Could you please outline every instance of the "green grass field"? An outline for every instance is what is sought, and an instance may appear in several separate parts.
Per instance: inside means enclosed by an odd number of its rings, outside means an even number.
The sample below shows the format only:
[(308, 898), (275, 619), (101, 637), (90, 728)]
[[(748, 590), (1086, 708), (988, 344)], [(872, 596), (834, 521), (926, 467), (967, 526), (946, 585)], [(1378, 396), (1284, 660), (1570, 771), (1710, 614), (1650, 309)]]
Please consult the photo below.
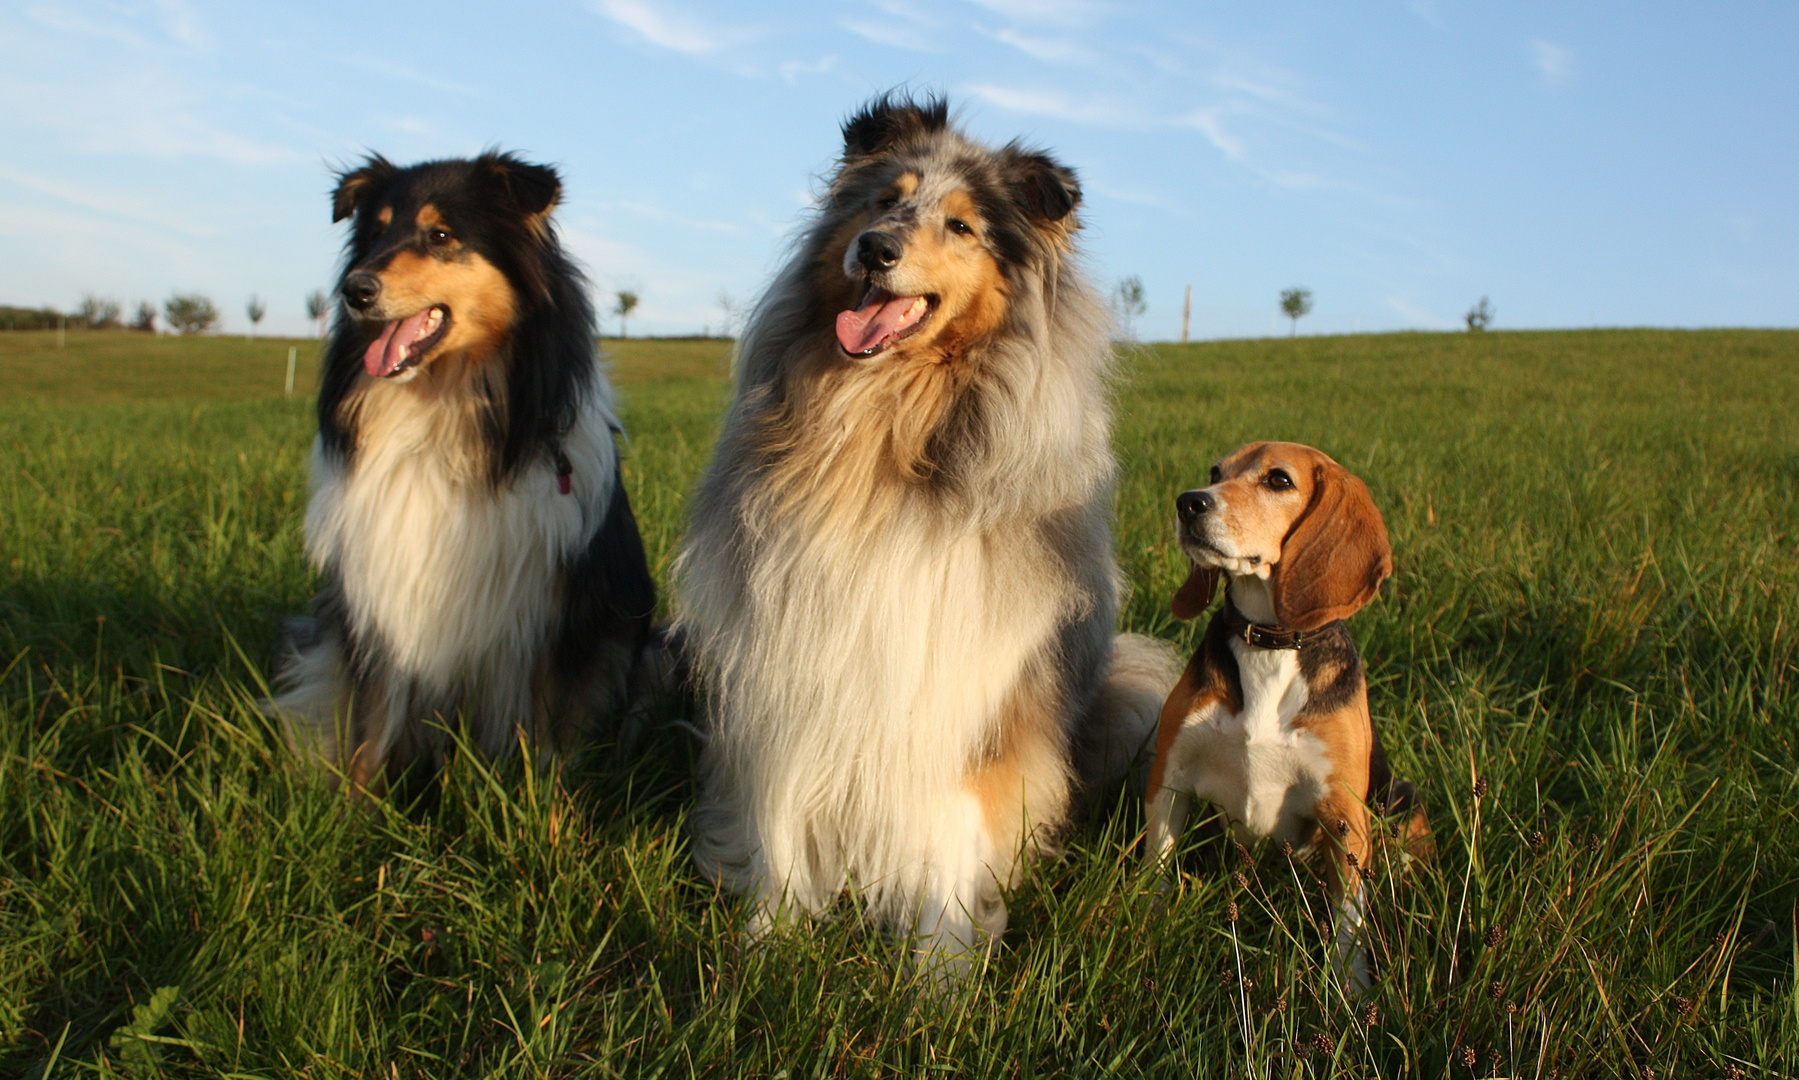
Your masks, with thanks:
[[(1197, 630), (1165, 614), (1183, 567), (1170, 541), (1171, 500), (1225, 450), (1256, 437), (1319, 444), (1368, 481), (1391, 528), (1398, 575), (1352, 626), (1369, 661), (1372, 705), (1397, 769), (1425, 790), (1440, 850), (1427, 867), (1375, 866), (1370, 941), (1385, 978), (1364, 1001), (1346, 1000), (1328, 973), (1318, 875), (1270, 850), (1222, 868), (1202, 857), (1164, 905), (1129, 852), (1143, 816), (1129, 801), (1092, 817), (1013, 897), (1004, 949), (959, 997), (922, 994), (897, 945), (841, 907), (834, 917), (749, 949), (735, 936), (742, 912), (695, 876), (685, 850), (694, 743), (671, 727), (629, 761), (596, 753), (560, 781), (459, 756), (432, 807), (348, 813), (255, 711), (281, 616), (301, 610), (311, 590), (300, 534), (313, 343), (78, 334), (0, 334), (0, 653), (0, 1076), (954, 1076), (1773, 1077), (1799, 1072), (1799, 423), (1799, 332), (1594, 331), (1349, 337), (1153, 346), (1126, 355), (1117, 389), (1118, 551), (1135, 589), (1123, 622), (1188, 644)], [(661, 577), (726, 396), (723, 342), (608, 342), (631, 436), (626, 479)], [(300, 396), (281, 396), (288, 345), (301, 348)]]

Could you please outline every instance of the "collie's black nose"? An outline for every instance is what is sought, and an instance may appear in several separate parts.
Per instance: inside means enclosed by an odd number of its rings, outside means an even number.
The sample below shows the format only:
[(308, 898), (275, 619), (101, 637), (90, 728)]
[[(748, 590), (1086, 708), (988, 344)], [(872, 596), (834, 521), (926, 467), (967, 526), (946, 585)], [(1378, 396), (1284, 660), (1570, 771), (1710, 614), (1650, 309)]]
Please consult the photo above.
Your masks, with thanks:
[(377, 275), (364, 271), (358, 271), (347, 275), (341, 287), (341, 291), (350, 307), (358, 311), (364, 311), (374, 303), (381, 291), (381, 280)]
[(1215, 509), (1216, 505), (1215, 500), (1211, 494), (1203, 490), (1190, 490), (1179, 495), (1176, 500), (1177, 512), (1181, 521), (1188, 522)]
[(901, 260), (904, 249), (897, 238), (885, 232), (871, 231), (862, 233), (857, 242), (857, 259), (861, 266), (872, 272), (891, 268)]

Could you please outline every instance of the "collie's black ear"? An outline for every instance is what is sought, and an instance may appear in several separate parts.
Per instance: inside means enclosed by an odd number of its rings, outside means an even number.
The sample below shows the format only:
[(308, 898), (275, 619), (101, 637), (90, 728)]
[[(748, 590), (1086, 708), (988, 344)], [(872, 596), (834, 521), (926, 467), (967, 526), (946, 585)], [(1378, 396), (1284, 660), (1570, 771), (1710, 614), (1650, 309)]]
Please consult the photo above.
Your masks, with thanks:
[(939, 131), (948, 126), (948, 103), (944, 97), (932, 95), (919, 102), (899, 92), (889, 92), (871, 101), (843, 125), (845, 160), (879, 153), (909, 135)]
[(511, 153), (500, 154), (490, 153), (482, 156), (477, 163), (526, 216), (541, 215), (554, 207), (559, 199), (561, 187), (559, 176), (553, 167), (525, 162)]
[(1081, 202), (1081, 189), (1075, 173), (1043, 153), (1027, 152), (1013, 148), (1015, 157), (1008, 171), (1016, 195), (1033, 217), (1050, 222), (1061, 221)]
[(378, 197), (386, 188), (399, 170), (378, 153), (369, 157), (360, 168), (340, 174), (338, 184), (333, 197), (333, 222), (342, 221), (363, 204)]

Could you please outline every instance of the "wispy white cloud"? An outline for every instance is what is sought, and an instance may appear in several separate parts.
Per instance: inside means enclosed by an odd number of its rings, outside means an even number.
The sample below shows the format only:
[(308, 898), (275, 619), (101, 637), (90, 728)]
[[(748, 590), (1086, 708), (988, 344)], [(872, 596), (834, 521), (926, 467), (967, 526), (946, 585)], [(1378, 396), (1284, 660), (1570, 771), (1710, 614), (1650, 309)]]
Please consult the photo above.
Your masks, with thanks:
[(67, 33), (77, 33), (121, 43), (139, 52), (167, 51), (172, 45), (184, 51), (198, 52), (210, 49), (212, 43), (193, 8), (182, 0), (153, 0), (147, 3), (105, 3), (97, 11), (83, 10), (94, 6), (75, 3), (37, 4), (25, 9), (26, 16), (47, 28)]
[(0, 181), (54, 200), (116, 220), (121, 219), (195, 237), (204, 237), (217, 234), (209, 219), (197, 219), (157, 212), (153, 205), (137, 194), (125, 194), (89, 183), (45, 176), (0, 164)]
[(994, 38), (1017, 49), (1034, 59), (1051, 64), (1071, 64), (1091, 66), (1099, 59), (1092, 50), (1074, 41), (1063, 38), (1030, 35), (1008, 27), (988, 33)]
[(1440, 330), (1454, 329), (1459, 325), (1455, 320), (1445, 319), (1414, 304), (1405, 298), (1396, 296), (1388, 296), (1385, 301), (1386, 305), (1405, 319), (1411, 327)]
[(1196, 108), (1174, 122), (1196, 129), (1217, 149), (1231, 161), (1244, 161), (1248, 153), (1244, 142), (1226, 129), (1223, 122), (1224, 108), (1217, 106)]
[(943, 51), (943, 45), (924, 30), (908, 24), (891, 20), (874, 20), (850, 18), (838, 22), (841, 28), (874, 43), (915, 52), (935, 53)]
[(793, 61), (784, 62), (778, 66), (777, 71), (786, 82), (796, 82), (802, 75), (816, 75), (825, 73), (835, 66), (838, 58), (834, 53), (824, 56), (813, 62)]
[(1010, 111), (1096, 127), (1129, 130), (1142, 130), (1154, 125), (1151, 119), (1127, 107), (1093, 98), (1055, 90), (1026, 89), (988, 84), (974, 84), (963, 87), (964, 92)]
[(1044, 23), (1062, 26), (1082, 26), (1090, 23), (1107, 13), (1109, 5), (1088, 0), (970, 0), (976, 5), (1015, 21), (1025, 23)]
[(168, 159), (194, 157), (247, 166), (268, 166), (312, 160), (310, 155), (290, 147), (246, 137), (220, 127), (203, 116), (191, 96), (155, 80), (123, 80), (105, 85), (84, 87), (82, 93), (72, 95), (0, 79), (0, 99), (36, 101), (31, 120), (38, 126), (55, 131), (59, 140), (68, 148), (94, 154)]
[[(1289, 72), (1265, 65), (1233, 64), (1219, 67), (1207, 79), (1218, 90), (1315, 117), (1328, 115), (1332, 110), (1307, 96), (1301, 88), (1303, 80)], [(1255, 70), (1245, 70), (1245, 66), (1252, 66)]]
[(733, 223), (695, 218), (673, 212), (653, 204), (636, 201), (619, 200), (595, 204), (603, 208), (621, 210), (637, 216), (698, 231), (732, 233), (740, 231), (739, 226)]
[(1559, 84), (1571, 78), (1574, 70), (1574, 54), (1569, 48), (1547, 41), (1533, 39), (1529, 44), (1535, 65), (1546, 83), (1552, 85)]
[(357, 53), (345, 57), (342, 62), (369, 74), (412, 84), (440, 93), (451, 94), (461, 97), (472, 97), (482, 92), (480, 87), (446, 78), (439, 74), (425, 72), (387, 55), (377, 56), (364, 53)]
[(713, 54), (748, 41), (754, 35), (744, 30), (721, 27), (689, 13), (664, 5), (653, 5), (645, 0), (593, 0), (592, 9), (606, 18), (633, 31), (649, 43), (688, 55), (701, 56)]
[(435, 136), (440, 133), (439, 127), (426, 119), (413, 115), (377, 117), (377, 122), (388, 129), (405, 134), (427, 137)]
[(965, 85), (963, 92), (1009, 111), (1087, 126), (1126, 131), (1142, 131), (1171, 126), (1195, 129), (1226, 158), (1277, 186), (1291, 190), (1307, 190), (1340, 186), (1317, 173), (1269, 165), (1253, 156), (1246, 139), (1226, 126), (1226, 115), (1242, 115), (1242, 108), (1234, 105), (1199, 106), (1174, 117), (1150, 116), (1129, 103), (1083, 96), (1056, 90), (1027, 89), (986, 84)]

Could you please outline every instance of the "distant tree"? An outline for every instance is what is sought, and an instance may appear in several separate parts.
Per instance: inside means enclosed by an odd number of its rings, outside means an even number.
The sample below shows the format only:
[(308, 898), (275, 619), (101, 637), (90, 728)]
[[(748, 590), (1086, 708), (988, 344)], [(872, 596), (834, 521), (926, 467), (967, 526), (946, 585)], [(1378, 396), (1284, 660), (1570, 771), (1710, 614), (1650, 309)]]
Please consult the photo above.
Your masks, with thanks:
[(119, 301), (87, 293), (70, 317), (72, 322), (90, 329), (117, 329), (121, 323), (122, 306)]
[(1139, 276), (1131, 275), (1119, 280), (1114, 290), (1112, 299), (1127, 338), (1135, 339), (1134, 323), (1136, 319), (1147, 311), (1144, 286)]
[(329, 296), (323, 289), (316, 289), (306, 296), (306, 309), (309, 319), (318, 325), (318, 336), (322, 338), (324, 334), (324, 321), (329, 309)]
[(253, 293), (246, 304), (245, 311), (252, 325), (251, 338), (254, 339), (257, 329), (267, 312), (266, 303), (258, 296)]
[(1296, 286), (1282, 291), (1280, 295), (1280, 309), (1292, 322), (1291, 336), (1296, 336), (1297, 320), (1312, 311), (1312, 296), (1309, 290)]
[(1487, 297), (1483, 296), (1478, 303), (1467, 312), (1465, 319), (1469, 332), (1480, 332), (1485, 330), (1489, 324), (1493, 314)]
[(628, 325), (627, 321), (630, 314), (638, 305), (640, 301), (639, 295), (633, 290), (619, 290), (616, 294), (616, 301), (613, 311), (621, 320), (621, 338), (628, 338)]
[(129, 327), (132, 331), (154, 332), (157, 315), (156, 308), (147, 301), (142, 301), (138, 306)]
[(171, 330), (184, 335), (205, 333), (215, 327), (220, 319), (220, 314), (210, 299), (200, 294), (175, 294), (164, 301), (163, 310), (166, 321)]
[(733, 337), (740, 314), (739, 306), (728, 291), (720, 289), (716, 302), (722, 313), (721, 336), (729, 338)]
[(63, 315), (55, 309), (49, 308), (35, 309), (0, 306), (0, 324), (8, 330), (36, 330), (55, 329), (62, 325)]

